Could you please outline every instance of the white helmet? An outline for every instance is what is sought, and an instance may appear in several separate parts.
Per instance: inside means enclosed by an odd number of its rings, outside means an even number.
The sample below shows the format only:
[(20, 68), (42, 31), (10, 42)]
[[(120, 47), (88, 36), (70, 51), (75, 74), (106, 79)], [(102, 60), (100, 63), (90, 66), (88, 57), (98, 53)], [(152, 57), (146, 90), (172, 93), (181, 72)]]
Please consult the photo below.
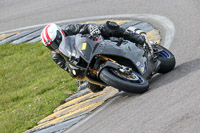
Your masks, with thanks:
[(53, 23), (51, 24), (49, 24), (42, 30), (41, 35), (42, 41), (45, 46), (51, 50), (57, 51), (60, 44), (63, 43), (64, 43), (64, 41), (65, 35), (61, 28), (57, 25)]

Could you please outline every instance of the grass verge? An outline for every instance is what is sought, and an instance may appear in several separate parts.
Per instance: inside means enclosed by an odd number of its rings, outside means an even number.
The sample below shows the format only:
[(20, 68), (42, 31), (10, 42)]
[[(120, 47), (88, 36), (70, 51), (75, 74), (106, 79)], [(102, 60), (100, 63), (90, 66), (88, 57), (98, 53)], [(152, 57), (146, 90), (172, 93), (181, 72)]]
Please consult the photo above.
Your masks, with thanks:
[(25, 43), (16, 45), (8, 44), (0, 45), (0, 131), (12, 133), (17, 132), (23, 132), (31, 128), (36, 125), (38, 121), (52, 113), (55, 108), (64, 102), (65, 98), (67, 98), (70, 94), (74, 93), (77, 87), (77, 82), (69, 76), (67, 72), (58, 67), (52, 60), (51, 56), (51, 52), (42, 45), (43, 44), (39, 42), (34, 44)]

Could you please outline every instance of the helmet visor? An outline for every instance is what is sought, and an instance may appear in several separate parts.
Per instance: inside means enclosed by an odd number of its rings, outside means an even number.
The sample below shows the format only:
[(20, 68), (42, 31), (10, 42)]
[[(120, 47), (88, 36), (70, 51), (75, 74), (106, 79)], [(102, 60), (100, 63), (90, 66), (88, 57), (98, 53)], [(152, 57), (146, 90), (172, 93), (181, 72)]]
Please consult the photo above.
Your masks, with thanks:
[(57, 34), (56, 37), (53, 42), (48, 45), (47, 44), (47, 48), (51, 49), (49, 50), (54, 50), (55, 52), (56, 48), (57, 50), (59, 46), (62, 41), (62, 35), (59, 30), (57, 30)]
[(51, 50), (55, 50), (60, 46), (58, 44), (53, 41), (52, 43), (47, 46), (47, 48), (49, 48)]

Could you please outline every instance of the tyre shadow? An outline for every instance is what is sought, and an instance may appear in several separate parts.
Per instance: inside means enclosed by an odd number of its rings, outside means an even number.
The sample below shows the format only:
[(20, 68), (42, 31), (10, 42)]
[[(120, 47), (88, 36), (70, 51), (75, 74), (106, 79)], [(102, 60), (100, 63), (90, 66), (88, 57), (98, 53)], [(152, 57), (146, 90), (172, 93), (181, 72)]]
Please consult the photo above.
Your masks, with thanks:
[(158, 74), (156, 75), (149, 81), (150, 85), (150, 90), (153, 89), (154, 89), (158, 88), (162, 86), (170, 83), (180, 79), (186, 76), (192, 72), (196, 71), (200, 69), (200, 58), (199, 58), (192, 60), (184, 63), (177, 66), (170, 72), (166, 74)]

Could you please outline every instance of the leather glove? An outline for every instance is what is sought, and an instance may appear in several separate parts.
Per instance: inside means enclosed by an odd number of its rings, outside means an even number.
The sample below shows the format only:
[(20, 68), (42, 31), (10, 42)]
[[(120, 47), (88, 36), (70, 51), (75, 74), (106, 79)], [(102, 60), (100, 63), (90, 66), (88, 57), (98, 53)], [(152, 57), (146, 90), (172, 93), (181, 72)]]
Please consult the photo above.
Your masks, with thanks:
[(90, 37), (94, 40), (98, 39), (100, 34), (101, 34), (101, 33), (98, 27), (93, 25), (88, 25), (88, 29), (90, 34)]

